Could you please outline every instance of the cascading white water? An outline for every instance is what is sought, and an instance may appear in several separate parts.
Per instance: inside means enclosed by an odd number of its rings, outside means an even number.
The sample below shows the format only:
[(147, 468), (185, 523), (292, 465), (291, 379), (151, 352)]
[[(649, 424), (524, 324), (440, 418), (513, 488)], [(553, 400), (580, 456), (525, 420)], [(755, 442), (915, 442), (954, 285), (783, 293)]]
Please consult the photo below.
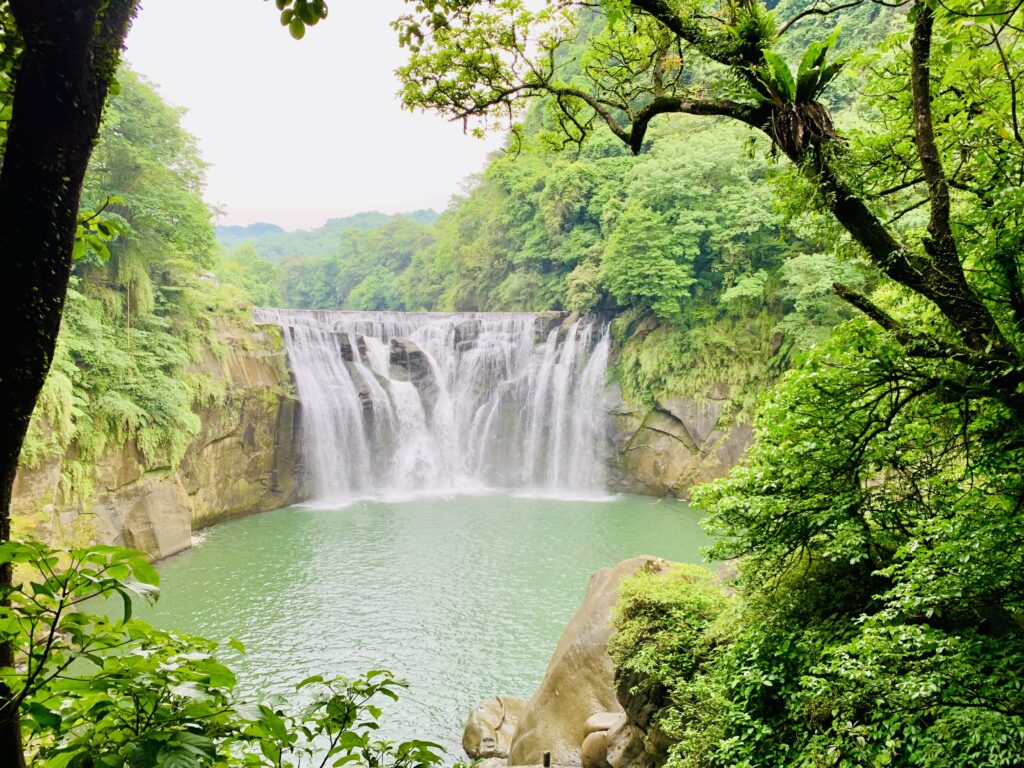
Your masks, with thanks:
[(300, 403), (304, 458), (316, 500), (335, 502), (370, 496), (473, 491), (493, 487), (566, 494), (604, 493), (607, 419), (603, 404), (610, 340), (607, 323), (587, 317), (567, 325), (562, 315), (519, 313), (401, 313), (256, 309), (256, 322), (281, 325)]

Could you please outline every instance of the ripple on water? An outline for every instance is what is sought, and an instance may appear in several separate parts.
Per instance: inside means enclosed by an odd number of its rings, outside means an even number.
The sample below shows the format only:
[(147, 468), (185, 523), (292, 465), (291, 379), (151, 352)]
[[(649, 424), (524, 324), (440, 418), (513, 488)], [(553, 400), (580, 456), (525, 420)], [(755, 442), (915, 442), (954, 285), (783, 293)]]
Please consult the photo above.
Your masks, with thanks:
[(157, 624), (220, 639), (237, 638), (247, 646), (246, 657), (227, 656), (240, 672), (240, 684), (246, 692), (290, 694), (296, 682), (311, 674), (354, 675), (372, 668), (387, 668), (409, 681), (410, 689), (385, 711), (385, 734), (391, 738), (428, 738), (457, 751), (465, 716), (476, 703), (498, 694), (528, 698), (539, 682), (562, 629), (582, 599), (590, 572), (639, 554), (651, 554), (682, 561), (700, 562), (699, 548), (708, 541), (698, 527), (696, 514), (681, 502), (626, 496), (588, 500), (490, 494), (451, 498), (421, 498), (404, 501), (360, 501), (336, 507), (293, 507), (220, 525), (206, 532), (197, 548), (162, 563), (162, 596), (151, 617)]

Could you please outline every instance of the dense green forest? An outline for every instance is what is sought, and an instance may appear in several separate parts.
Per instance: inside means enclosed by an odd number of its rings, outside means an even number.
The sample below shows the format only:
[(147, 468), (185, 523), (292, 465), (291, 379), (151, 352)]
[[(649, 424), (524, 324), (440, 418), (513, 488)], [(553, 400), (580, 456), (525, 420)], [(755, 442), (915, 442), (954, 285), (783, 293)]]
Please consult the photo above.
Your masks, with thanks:
[[(75, 264), (57, 350), (22, 457), (28, 467), (59, 451), (75, 456), (68, 483), (85, 493), (84, 469), (110, 441), (136, 440), (146, 455), (174, 463), (197, 428), (194, 406), (218, 395), (191, 367), (218, 317), (245, 312), (251, 304), (370, 309), (565, 309), (614, 317), (619, 342), (617, 376), (628, 396), (644, 401), (726, 380), (745, 393), (739, 406), (757, 410), (756, 441), (743, 466), (694, 494), (716, 541), (709, 554), (738, 571), (727, 593), (702, 569), (679, 569), (669, 578), (638, 577), (623, 587), (612, 648), (622, 695), (642, 699), (650, 760), (677, 768), (744, 766), (1019, 766), (1024, 752), (1024, 526), (1024, 282), (1021, 263), (1024, 149), (1018, 99), (1024, 71), (1022, 6), (987, 0), (840, 3), (845, 12), (797, 2), (636, 2), (568, 3), (537, 13), (518, 1), (431, 0), (412, 7), (398, 29), (410, 51), (403, 77), (405, 103), (468, 121), (522, 114), (507, 155), (493, 161), (447, 212), (380, 219), (372, 215), (296, 237), (273, 231), (222, 231), (223, 253), (201, 194), (203, 168), (191, 139), (145, 81), (122, 69), (85, 185)], [(149, 595), (158, 578), (141, 555), (103, 546), (59, 554), (42, 545), (0, 542), (5, 580), (0, 611), (0, 708), (18, 708), (29, 755), (50, 768), (138, 765), (180, 766), (281, 765), (321, 738), (344, 760), (375, 765), (431, 765), (440, 759), (423, 741), (391, 746), (373, 741), (377, 693), (392, 697), (400, 684), (381, 672), (347, 684), (313, 678), (314, 705), (295, 717), (278, 705), (241, 702), (213, 643), (72, 610), (81, 601), (107, 595)], [(323, 2), (278, 3), (295, 37), (324, 14)], [(18, 40), (0, 51), (3, 91), (11, 81)], [(60, 677), (75, 659), (98, 670), (93, 676)]]
[[(783, 161), (775, 189), (783, 210), (806, 213), (804, 241), (830, 244), (831, 268), (862, 266), (867, 280), (857, 288), (838, 279), (831, 289), (858, 313), (801, 356), (759, 410), (754, 447), (730, 477), (698, 489), (694, 497), (717, 541), (712, 554), (739, 569), (731, 600), (702, 575), (684, 571), (668, 582), (641, 578), (623, 592), (614, 649), (622, 694), (634, 701), (652, 758), (673, 766), (1018, 766), (1024, 749), (1021, 547), (1024, 309), (1019, 223), (1024, 145), (1018, 120), (1018, 90), (1024, 71), (1019, 3), (917, 1), (889, 11), (881, 3), (849, 2), (855, 12), (873, 11), (887, 35), (881, 40), (860, 37), (863, 53), (845, 59), (830, 35), (843, 6), (779, 3), (774, 14), (761, 3), (603, 3), (609, 22), (568, 65), (559, 55), (574, 37), (573, 18), (511, 2), (498, 12), (439, 2), (458, 22), (411, 12), (403, 28), (413, 52), (404, 74), (406, 101), (460, 119), (487, 121), (545, 99), (553, 133), (569, 146), (605, 143), (606, 130), (637, 156), (630, 170), (657, 153), (661, 125), (680, 119), (691, 135), (713, 115), (769, 141), (768, 159)], [(610, 232), (599, 269), (617, 305), (630, 297), (666, 319), (678, 310), (670, 299), (702, 276), (665, 262), (652, 281), (616, 280), (615, 258), (635, 241), (660, 254), (661, 222), (648, 207), (619, 220), (639, 223), (621, 246)], [(773, 274), (756, 267), (725, 291), (762, 300)], [(763, 195), (736, 215), (745, 223), (771, 209)], [(757, 168), (757, 145), (739, 167)], [(640, 293), (664, 280), (668, 295)]]
[[(218, 229), (228, 267), (256, 304), (313, 309), (476, 311), (538, 311), (550, 309), (602, 313), (615, 318), (620, 344), (618, 376), (628, 396), (642, 402), (679, 394), (703, 394), (718, 381), (732, 384), (737, 406), (748, 410), (799, 352), (823, 340), (834, 325), (851, 314), (831, 289), (837, 281), (859, 290), (869, 277), (855, 256), (835, 258), (850, 247), (783, 192), (793, 185), (792, 172), (767, 157), (767, 146), (747, 131), (719, 120), (697, 125), (682, 117), (652, 125), (643, 153), (635, 158), (609, 131), (598, 131), (580, 146), (562, 147), (548, 103), (537, 103), (526, 113), (505, 154), (492, 161), (437, 220), (421, 211), (390, 218), (371, 213), (333, 221), (313, 232), (284, 233), (272, 226)], [(881, 40), (893, 22), (892, 13), (871, 4), (844, 15), (840, 51), (852, 51)], [(602, 34), (602, 15), (585, 13), (576, 39), (559, 52), (569, 61), (585, 52), (587, 41)], [(833, 96), (848, 122), (856, 122), (848, 81)], [(790, 54), (804, 42), (787, 40)]]
[[(636, 160), (609, 135), (598, 137), (577, 153), (556, 153), (542, 143), (539, 130), (525, 136), (530, 145), (494, 160), (433, 226), (406, 215), (369, 229), (350, 229), (334, 235), (331, 255), (303, 254), (309, 234), (260, 236), (228, 249), (225, 263), (247, 283), (253, 302), (301, 308), (343, 308), (367, 310), (514, 311), (562, 310), (603, 313), (618, 320), (619, 336), (626, 344), (620, 376), (629, 394), (644, 400), (674, 392), (700, 392), (717, 381), (730, 381), (738, 391), (760, 392), (786, 367), (794, 352), (821, 341), (846, 312), (830, 287), (837, 280), (860, 288), (865, 279), (855, 260), (837, 262), (826, 245), (828, 239), (796, 210), (786, 210), (775, 189), (788, 182), (741, 130), (721, 123), (696, 128), (679, 121), (666, 123), (652, 133), (650, 150)], [(274, 265), (260, 255), (280, 253), (283, 241), (294, 255)], [(317, 241), (330, 238), (335, 226), (316, 231)]]

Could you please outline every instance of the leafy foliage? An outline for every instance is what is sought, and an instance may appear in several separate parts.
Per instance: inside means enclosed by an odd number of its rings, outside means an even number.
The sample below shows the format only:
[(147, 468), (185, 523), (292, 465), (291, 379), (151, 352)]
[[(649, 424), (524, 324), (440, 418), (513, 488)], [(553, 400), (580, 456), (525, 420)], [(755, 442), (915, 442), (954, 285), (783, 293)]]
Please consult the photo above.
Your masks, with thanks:
[[(639, 313), (620, 318), (643, 338), (620, 361), (621, 379), (638, 389), (665, 386), (665, 371), (686, 366), (685, 342), (697, 336), (688, 315), (703, 281), (725, 318), (772, 298), (798, 304), (827, 285), (866, 317), (843, 325), (791, 373), (759, 416), (757, 439), (746, 466), (695, 494), (719, 540), (713, 556), (740, 559), (741, 613), (723, 636), (713, 622), (694, 631), (669, 602), (658, 605), (649, 657), (635, 648), (619, 660), (666, 686), (667, 760), (678, 766), (833, 765), (1019, 765), (1024, 746), (1021, 521), (1020, 449), (1024, 442), (1024, 283), (1021, 273), (1019, 90), (1024, 66), (1021, 7), (1015, 3), (909, 1), (873, 17), (890, 35), (862, 55), (834, 57), (838, 12), (849, 7), (864, 18), (876, 3), (646, 2), (603, 1), (604, 25), (581, 41), (575, 36), (594, 14), (593, 3), (496, 3), (437, 0), (423, 3), (398, 24), (412, 53), (403, 76), (406, 102), (484, 127), (542, 101), (552, 141), (586, 153), (612, 135), (643, 162), (659, 148), (659, 129), (676, 115), (725, 117), (768, 138), (770, 158), (785, 157), (794, 167), (779, 195), (804, 240), (788, 262), (750, 264), (716, 285), (724, 251), (713, 251), (715, 271), (666, 246), (680, 207), (630, 203), (617, 211), (633, 236), (606, 239), (599, 273), (588, 264), (572, 282), (590, 297), (611, 256), (613, 298)], [(616, 256), (629, 265), (632, 245), (653, 256), (655, 269), (616, 273)], [(775, 330), (807, 343), (823, 339), (815, 328), (785, 320)], [(825, 325), (841, 318), (823, 303), (811, 312)], [(644, 310), (673, 318), (668, 328), (644, 322)], [(822, 253), (856, 258), (826, 266)], [(624, 623), (624, 643), (642, 636)], [(864, 276), (869, 278), (851, 286), (843, 273)], [(696, 664), (690, 648), (709, 649)]]
[[(830, 286), (836, 278), (859, 288), (865, 281), (855, 264), (837, 268), (821, 252), (828, 239), (812, 228), (787, 222), (787, 213), (775, 207), (770, 165), (749, 157), (742, 136), (724, 124), (696, 130), (680, 122), (668, 122), (652, 132), (651, 150), (632, 160), (606, 135), (573, 159), (536, 145), (492, 162), (471, 188), (432, 227), (401, 218), (367, 229), (348, 228), (334, 233), (335, 254), (287, 258), (277, 272), (284, 304), (304, 308), (400, 309), (450, 311), (563, 309), (621, 315), (619, 339), (631, 339), (620, 355), (619, 377), (630, 396), (648, 401), (662, 395), (703, 393), (719, 382), (734, 382), (736, 395), (749, 406), (787, 364), (795, 350), (820, 340), (844, 312)], [(248, 251), (242, 266), (237, 245), (227, 259), (237, 261), (243, 280), (270, 282), (272, 265), (253, 261)], [(278, 259), (284, 236), (273, 233), (252, 243), (267, 259)], [(656, 318), (662, 330), (648, 339), (647, 317)], [(301, 232), (293, 247), (315, 248)], [(657, 338), (665, 342), (663, 351), (654, 352)]]
[(204, 170), (193, 139), (179, 127), (180, 111), (166, 106), (152, 88), (131, 71), (122, 70), (116, 95), (111, 100), (83, 193), (83, 207), (94, 212), (81, 214), (74, 269), (51, 371), (39, 399), (21, 457), (22, 466), (34, 467), (50, 456), (63, 455), (64, 491), (69, 498), (87, 498), (91, 493), (92, 467), (106, 449), (133, 441), (148, 464), (175, 465), (200, 427), (195, 407), (208, 391), (204, 377), (190, 370), (217, 316), (242, 299), (218, 287), (213, 268), (235, 278), (241, 291), (258, 293), (262, 263), (250, 262), (242, 279), (235, 263), (220, 264), (208, 208), (200, 197)]
[[(376, 737), (381, 698), (395, 700), (404, 684), (387, 671), (377, 670), (351, 681), (313, 676), (296, 686), (308, 703), (293, 711), (281, 700), (251, 701), (237, 698), (235, 673), (217, 659), (217, 643), (157, 629), (132, 617), (133, 598), (155, 599), (159, 576), (142, 553), (104, 545), (60, 552), (34, 542), (0, 544), (0, 565), (15, 566), (14, 584), (0, 595), (0, 640), (13, 644), (19, 666), (0, 669), (0, 678), (13, 694), (8, 705), (20, 707), (27, 748), (35, 765), (45, 768), (156, 766), (163, 768), (272, 768), (337, 765), (407, 768), (437, 765), (441, 760), (439, 745), (416, 740), (395, 744)], [(123, 611), (108, 611), (103, 599), (120, 596)], [(105, 612), (94, 616), (85, 610), (98, 607)]]

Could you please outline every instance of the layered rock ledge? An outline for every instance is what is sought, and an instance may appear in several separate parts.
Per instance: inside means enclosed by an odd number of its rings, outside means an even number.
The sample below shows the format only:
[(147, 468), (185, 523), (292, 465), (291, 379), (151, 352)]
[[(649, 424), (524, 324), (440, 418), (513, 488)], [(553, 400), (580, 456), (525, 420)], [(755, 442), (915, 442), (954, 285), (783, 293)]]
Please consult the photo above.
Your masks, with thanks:
[(257, 329), (245, 321), (219, 320), (216, 335), (217, 350), (209, 346), (194, 367), (208, 376), (225, 393), (218, 403), (197, 409), (201, 427), (177, 467), (161, 460), (148, 461), (133, 441), (107, 447), (84, 484), (92, 490), (83, 498), (63, 475), (68, 456), (54, 456), (33, 469), (18, 471), (11, 513), (15, 530), (61, 547), (90, 543), (116, 544), (146, 551), (155, 558), (166, 557), (190, 547), (194, 531), (225, 519), (287, 506), (299, 499), (298, 463), (296, 459), (295, 430), (297, 410), (279, 332), (270, 326)]

